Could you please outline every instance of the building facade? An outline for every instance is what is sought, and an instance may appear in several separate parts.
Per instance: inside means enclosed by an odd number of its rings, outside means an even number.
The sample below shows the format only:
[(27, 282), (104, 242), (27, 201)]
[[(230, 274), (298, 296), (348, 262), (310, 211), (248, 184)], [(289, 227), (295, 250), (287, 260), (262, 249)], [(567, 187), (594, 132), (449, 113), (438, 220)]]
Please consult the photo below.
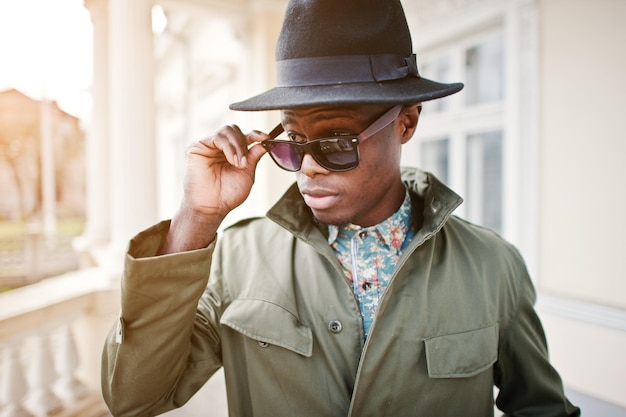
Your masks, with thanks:
[(3, 191), (0, 203), (0, 219), (11, 220), (15, 219), (34, 220), (44, 209), (44, 186), (50, 186), (56, 216), (81, 218), (85, 216), (84, 146), (84, 133), (78, 118), (61, 110), (55, 102), (35, 100), (14, 89), (0, 91), (0, 187)]

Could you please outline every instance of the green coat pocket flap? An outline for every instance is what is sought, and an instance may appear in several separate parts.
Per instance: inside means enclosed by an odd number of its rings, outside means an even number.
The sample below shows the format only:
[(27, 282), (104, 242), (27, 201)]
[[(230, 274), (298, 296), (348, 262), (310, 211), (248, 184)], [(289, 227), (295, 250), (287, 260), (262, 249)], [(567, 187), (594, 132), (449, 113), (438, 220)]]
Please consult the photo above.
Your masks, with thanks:
[(484, 371), (493, 365), (497, 361), (498, 328), (497, 324), (487, 327), (461, 333), (438, 336), (425, 340), (425, 345), (428, 373), (431, 378), (456, 378), (471, 377)]
[(311, 328), (301, 324), (296, 316), (279, 305), (265, 300), (255, 299), (237, 299), (226, 309), (221, 318), (221, 323), (255, 340), (282, 347), (309, 358), (312, 354), (313, 341)]

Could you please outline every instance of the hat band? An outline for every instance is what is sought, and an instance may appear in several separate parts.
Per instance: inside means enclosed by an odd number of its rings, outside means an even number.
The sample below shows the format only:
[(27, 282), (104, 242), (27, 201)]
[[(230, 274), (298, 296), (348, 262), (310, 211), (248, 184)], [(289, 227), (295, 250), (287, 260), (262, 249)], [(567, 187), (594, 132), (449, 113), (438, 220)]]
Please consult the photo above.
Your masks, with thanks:
[(400, 79), (410, 75), (419, 77), (415, 54), (405, 57), (393, 54), (380, 54), (378, 55), (354, 55), (299, 58), (276, 61), (277, 87), (290, 87), (322, 85), (367, 82), (376, 82)]

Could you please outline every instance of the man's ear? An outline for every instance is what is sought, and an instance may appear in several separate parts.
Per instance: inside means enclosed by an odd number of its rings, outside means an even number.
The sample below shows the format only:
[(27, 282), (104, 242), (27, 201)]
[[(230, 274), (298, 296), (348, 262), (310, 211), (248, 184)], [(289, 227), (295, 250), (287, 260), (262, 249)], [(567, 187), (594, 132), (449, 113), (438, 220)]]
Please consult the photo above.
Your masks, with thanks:
[(402, 132), (402, 144), (407, 143), (412, 137), (417, 127), (422, 107), (421, 103), (417, 104), (403, 107), (403, 108), (400, 114), (401, 125), (403, 129)]

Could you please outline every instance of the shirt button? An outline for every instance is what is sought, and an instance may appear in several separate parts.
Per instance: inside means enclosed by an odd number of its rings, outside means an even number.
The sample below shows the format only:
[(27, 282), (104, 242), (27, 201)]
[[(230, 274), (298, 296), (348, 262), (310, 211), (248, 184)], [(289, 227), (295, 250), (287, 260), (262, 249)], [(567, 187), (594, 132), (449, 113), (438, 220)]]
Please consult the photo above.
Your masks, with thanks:
[(342, 331), (342, 325), (340, 321), (336, 320), (333, 320), (328, 323), (328, 328), (330, 332), (334, 333), (338, 333)]
[(267, 348), (269, 345), (269, 343), (262, 341), (257, 341), (258, 345), (262, 348)]
[(368, 232), (366, 231), (361, 231), (359, 234), (360, 238), (363, 239), (367, 238), (368, 234)]

